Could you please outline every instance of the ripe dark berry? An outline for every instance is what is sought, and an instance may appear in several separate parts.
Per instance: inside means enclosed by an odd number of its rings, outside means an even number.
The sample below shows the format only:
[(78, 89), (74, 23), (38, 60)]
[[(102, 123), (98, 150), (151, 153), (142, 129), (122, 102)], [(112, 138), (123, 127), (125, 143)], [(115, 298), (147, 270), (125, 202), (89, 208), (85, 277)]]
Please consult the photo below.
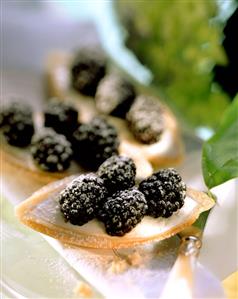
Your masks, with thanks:
[(133, 189), (120, 191), (115, 193), (107, 199), (99, 213), (98, 218), (105, 224), (106, 231), (109, 235), (116, 236), (123, 236), (134, 228), (143, 218), (146, 212), (147, 208), (147, 204), (146, 200), (144, 196), (140, 191), (135, 188), (131, 188)]
[(27, 104), (21, 102), (21, 100), (17, 101), (15, 101), (3, 106), (0, 112), (0, 127), (5, 126), (3, 125), (8, 124), (9, 120), (9, 119), (13, 118), (17, 115), (22, 115), (26, 117), (32, 117), (32, 111), (31, 106), (30, 106)]
[(47, 128), (36, 134), (32, 137), (31, 151), (34, 161), (44, 170), (53, 172), (66, 170), (70, 165), (72, 158), (72, 151), (70, 142), (68, 142), (64, 135), (57, 134), (56, 132), (49, 128)]
[(70, 139), (72, 135), (72, 134), (76, 129), (78, 126), (78, 112), (76, 108), (71, 104), (63, 102), (55, 98), (51, 99), (44, 112), (45, 120), (45, 126), (48, 127), (52, 127), (57, 133), (65, 135), (66, 137)]
[(140, 141), (147, 144), (151, 144), (157, 142), (160, 138), (164, 128), (163, 111), (159, 101), (151, 97), (143, 96), (138, 96), (135, 100), (128, 113), (126, 117), (130, 128), (135, 137)]
[(112, 194), (119, 190), (129, 189), (135, 185), (136, 167), (132, 159), (127, 157), (121, 156), (113, 156), (108, 159), (102, 164), (101, 165), (98, 170), (98, 175), (103, 179), (104, 183), (108, 190), (110, 194)]
[(176, 170), (172, 168), (168, 168), (159, 171), (148, 178), (142, 181), (139, 186), (139, 190), (144, 194), (148, 204), (148, 209), (147, 214), (156, 218), (162, 216), (160, 217), (168, 218), (175, 212), (183, 206), (186, 195), (186, 186), (181, 177)]
[(31, 108), (29, 105), (18, 102), (14, 102), (4, 107), (0, 114), (0, 127), (2, 127), (4, 135), (8, 143), (15, 146), (22, 147), (29, 145), (32, 137), (34, 133), (34, 128), (32, 112)]
[(98, 168), (100, 164), (113, 155), (118, 154), (118, 150), (119, 142), (116, 129), (111, 125), (103, 118), (99, 117), (95, 117), (92, 121), (86, 124), (80, 125), (78, 129), (74, 132), (73, 137), (74, 152), (75, 158), (80, 164), (86, 168), (94, 170)]
[(104, 76), (106, 71), (106, 59), (104, 54), (101, 50), (93, 48), (84, 48), (79, 50), (72, 64), (71, 70), (72, 84), (75, 89), (85, 95), (94, 96), (99, 82)]
[(96, 215), (99, 207), (104, 201), (107, 194), (106, 188), (104, 187), (103, 180), (93, 174), (88, 174), (84, 175), (81, 175), (70, 183), (60, 194), (59, 199), (60, 208), (66, 220), (75, 225), (82, 225), (93, 219)]
[(123, 118), (125, 118), (126, 113), (128, 112), (132, 104), (135, 97), (135, 91), (134, 87), (130, 82), (123, 78), (117, 75), (109, 75), (104, 78), (99, 84), (97, 90), (95, 99), (97, 108), (100, 112)]

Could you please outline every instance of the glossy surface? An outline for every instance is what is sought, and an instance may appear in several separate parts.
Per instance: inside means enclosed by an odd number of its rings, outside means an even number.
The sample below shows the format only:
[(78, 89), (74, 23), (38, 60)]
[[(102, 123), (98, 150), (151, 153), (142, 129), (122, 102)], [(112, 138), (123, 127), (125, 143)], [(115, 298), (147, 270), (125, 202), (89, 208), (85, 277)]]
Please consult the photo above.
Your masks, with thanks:
[(2, 272), (1, 283), (3, 295), (12, 298), (78, 298), (74, 291), (75, 288), (82, 279), (52, 247), (38, 234), (20, 224), (15, 218), (13, 206), (6, 200), (2, 199), (1, 204), (1, 208), (3, 212), (1, 216), (1, 228), (2, 232), (1, 237), (2, 251), (1, 249)]

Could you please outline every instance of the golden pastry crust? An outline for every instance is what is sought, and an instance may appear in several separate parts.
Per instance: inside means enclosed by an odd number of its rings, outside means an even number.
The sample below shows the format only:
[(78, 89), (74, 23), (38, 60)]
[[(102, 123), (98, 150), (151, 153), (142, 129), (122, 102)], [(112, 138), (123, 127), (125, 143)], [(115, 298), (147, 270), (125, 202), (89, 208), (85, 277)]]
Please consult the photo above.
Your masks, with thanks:
[(50, 236), (68, 244), (92, 248), (127, 248), (153, 241), (157, 241), (171, 237), (192, 224), (202, 212), (209, 209), (214, 205), (214, 201), (204, 193), (188, 188), (187, 195), (184, 207), (178, 212), (173, 215), (169, 218), (154, 218), (147, 216), (130, 232), (122, 237), (113, 237), (106, 234), (103, 224), (97, 220), (93, 220), (82, 226), (76, 226), (65, 222), (59, 208), (56, 198), (59, 193), (75, 176), (72, 176), (51, 184), (41, 189), (21, 204), (16, 207), (16, 214), (21, 222), (35, 230)]
[(71, 62), (71, 58), (69, 54), (62, 51), (54, 51), (48, 55), (46, 62), (46, 82), (47, 92), (50, 97), (56, 97), (63, 100), (70, 86), (70, 75), (69, 71), (68, 66)]
[(14, 173), (18, 173), (17, 179), (21, 178), (19, 172), (24, 173), (24, 176), (29, 180), (35, 180), (43, 185), (47, 184), (51, 182), (65, 177), (77, 173), (81, 173), (86, 172), (79, 166), (74, 162), (70, 163), (72, 164), (68, 170), (61, 172), (50, 172), (41, 170), (34, 162), (31, 156), (29, 149), (20, 149), (3, 143), (0, 150), (0, 154), (2, 158), (2, 166), (4, 170), (4, 175), (9, 177)]

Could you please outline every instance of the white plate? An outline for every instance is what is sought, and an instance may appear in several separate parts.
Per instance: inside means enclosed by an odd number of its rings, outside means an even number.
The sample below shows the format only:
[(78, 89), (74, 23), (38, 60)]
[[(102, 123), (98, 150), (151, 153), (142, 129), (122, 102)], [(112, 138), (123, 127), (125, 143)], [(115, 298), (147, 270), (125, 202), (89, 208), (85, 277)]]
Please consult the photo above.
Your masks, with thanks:
[(77, 298), (73, 290), (82, 279), (52, 247), (38, 234), (20, 224), (14, 215), (14, 210), (12, 205), (6, 200), (2, 198), (1, 203), (1, 262), (2, 266), (1, 285), (3, 294), (2, 298)]

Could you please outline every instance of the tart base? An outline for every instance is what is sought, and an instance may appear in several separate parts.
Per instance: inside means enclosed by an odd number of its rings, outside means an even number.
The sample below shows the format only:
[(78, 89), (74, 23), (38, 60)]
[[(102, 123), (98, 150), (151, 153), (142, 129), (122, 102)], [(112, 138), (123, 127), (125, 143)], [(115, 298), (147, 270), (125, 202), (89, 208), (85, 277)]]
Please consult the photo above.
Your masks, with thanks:
[(122, 237), (113, 237), (106, 234), (103, 224), (97, 220), (93, 220), (82, 226), (73, 225), (65, 222), (58, 205), (57, 198), (59, 192), (65, 188), (67, 184), (73, 180), (76, 176), (72, 176), (56, 182), (42, 188), (25, 201), (16, 207), (16, 214), (20, 221), (24, 224), (39, 232), (43, 233), (61, 241), (72, 245), (93, 248), (102, 248), (106, 249), (115, 248), (126, 248), (154, 241), (162, 240), (171, 237), (192, 224), (198, 217), (200, 213), (211, 208), (214, 204), (214, 201), (204, 193), (192, 189), (188, 189), (184, 207), (169, 218), (154, 218), (147, 216), (130, 232)]
[(85, 173), (85, 170), (83, 169), (74, 162), (73, 162), (68, 170), (63, 172), (49, 172), (41, 170), (35, 165), (28, 148), (23, 149), (14, 147), (9, 145), (4, 142), (1, 142), (1, 147), (0, 151), (1, 161), (2, 177), (4, 188), (10, 192), (12, 191), (14, 193), (14, 197), (18, 197), (20, 202), (30, 195), (34, 192), (45, 185), (57, 180), (61, 179), (67, 176), (77, 173)]

